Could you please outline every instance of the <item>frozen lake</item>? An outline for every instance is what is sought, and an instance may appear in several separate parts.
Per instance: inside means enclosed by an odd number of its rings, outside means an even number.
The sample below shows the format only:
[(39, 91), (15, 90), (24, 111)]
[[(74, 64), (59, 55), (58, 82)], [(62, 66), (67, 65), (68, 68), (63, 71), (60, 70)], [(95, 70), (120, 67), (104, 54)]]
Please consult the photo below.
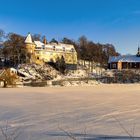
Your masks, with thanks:
[[(135, 139), (140, 139), (140, 85), (136, 84), (132, 85), (98, 85), (91, 87), (58, 87), (52, 88), (48, 87), (44, 88), (27, 88), (5, 89), (0, 89), (0, 126), (8, 136), (11, 132), (15, 132), (20, 135), (17, 140), (61, 140), (66, 139), (70, 140), (69, 135), (77, 140), (81, 139), (88, 140), (102, 140), (107, 139), (111, 140), (118, 139), (116, 140), (125, 139), (132, 139), (131, 136), (135, 136)], [(0, 132), (0, 140), (4, 140), (2, 135)], [(5, 129), (7, 125), (8, 130)]]

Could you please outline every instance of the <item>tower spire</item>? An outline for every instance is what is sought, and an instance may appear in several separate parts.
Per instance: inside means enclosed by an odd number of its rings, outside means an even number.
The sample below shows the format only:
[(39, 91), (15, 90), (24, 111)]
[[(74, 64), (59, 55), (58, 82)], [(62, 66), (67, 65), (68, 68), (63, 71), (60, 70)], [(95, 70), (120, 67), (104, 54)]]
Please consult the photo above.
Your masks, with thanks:
[(28, 44), (32, 44), (33, 43), (32, 38), (30, 32), (29, 32), (25, 40), (25, 43)]
[(140, 57), (140, 48), (138, 44), (138, 49), (137, 56)]

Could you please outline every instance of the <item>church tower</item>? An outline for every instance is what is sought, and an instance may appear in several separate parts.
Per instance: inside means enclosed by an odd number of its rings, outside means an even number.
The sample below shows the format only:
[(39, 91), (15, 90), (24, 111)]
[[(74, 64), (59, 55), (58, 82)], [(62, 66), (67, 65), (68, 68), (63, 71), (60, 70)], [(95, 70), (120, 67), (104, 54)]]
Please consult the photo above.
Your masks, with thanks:
[(35, 45), (33, 41), (32, 40), (31, 34), (29, 32), (25, 40), (25, 47), (26, 57), (26, 61), (29, 62), (33, 62), (33, 61), (35, 57)]
[(137, 56), (140, 57), (140, 47), (138, 45), (138, 49)]

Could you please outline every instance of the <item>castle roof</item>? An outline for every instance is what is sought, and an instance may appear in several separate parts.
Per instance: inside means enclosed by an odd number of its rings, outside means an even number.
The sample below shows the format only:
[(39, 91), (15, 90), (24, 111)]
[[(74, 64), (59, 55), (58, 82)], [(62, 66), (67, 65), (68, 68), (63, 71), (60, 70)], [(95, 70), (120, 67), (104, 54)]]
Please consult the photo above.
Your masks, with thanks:
[(29, 33), (26, 38), (25, 41), (25, 43), (30, 44), (32, 44), (33, 43), (32, 38), (30, 33)]
[(41, 47), (45, 44), (40, 41), (34, 41), (34, 42), (36, 46), (37, 47), (43, 48)]
[(31, 34), (29, 33), (26, 38), (25, 41), (26, 44), (35, 44), (37, 49), (40, 48), (41, 49), (45, 48), (48, 49), (46, 48), (53, 49), (54, 49), (55, 46), (55, 50), (56, 49), (64, 51), (63, 50), (69, 51), (73, 51), (76, 52), (74, 46), (70, 44), (58, 43), (52, 43), (54, 42), (45, 44), (43, 42), (39, 41), (33, 41), (32, 38)]
[(52, 50), (55, 46), (56, 49), (61, 49), (62, 51), (65, 47), (65, 50), (71, 51), (72, 49), (75, 50), (74, 46), (70, 44), (66, 44), (60, 43), (56, 44), (58, 43), (51, 43), (45, 44), (40, 41), (34, 41), (35, 44), (37, 48), (44, 48), (42, 47), (47, 48), (51, 48)]

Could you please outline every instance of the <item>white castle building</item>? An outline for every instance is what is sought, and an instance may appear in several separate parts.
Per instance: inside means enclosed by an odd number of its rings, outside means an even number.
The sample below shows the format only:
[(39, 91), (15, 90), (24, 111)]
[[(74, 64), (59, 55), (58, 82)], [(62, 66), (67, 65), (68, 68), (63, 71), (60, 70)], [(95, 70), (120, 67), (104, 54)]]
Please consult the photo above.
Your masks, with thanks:
[(25, 41), (25, 46), (27, 55), (25, 56), (30, 56), (30, 62), (35, 62), (39, 63), (44, 62), (48, 63), (50, 62), (54, 63), (59, 59), (63, 58), (67, 66), (68, 67), (74, 69), (76, 68), (77, 64), (77, 53), (73, 45), (69, 44), (57, 43), (47, 43), (46, 39), (43, 40), (43, 42), (39, 41), (33, 41), (32, 38), (31, 34), (29, 33), (26, 38)]

